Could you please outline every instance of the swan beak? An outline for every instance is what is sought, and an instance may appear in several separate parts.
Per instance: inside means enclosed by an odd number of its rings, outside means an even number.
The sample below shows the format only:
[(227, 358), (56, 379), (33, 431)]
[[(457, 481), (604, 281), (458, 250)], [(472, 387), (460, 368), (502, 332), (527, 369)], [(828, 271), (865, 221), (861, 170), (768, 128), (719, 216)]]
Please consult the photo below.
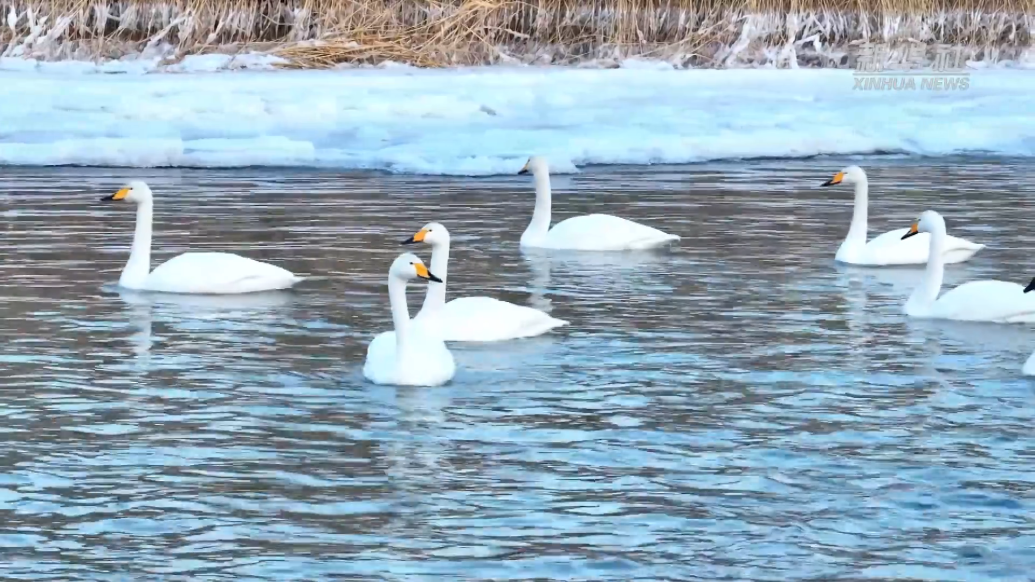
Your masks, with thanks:
[(102, 197), (100, 200), (103, 201), (115, 201), (122, 200), (129, 194), (130, 190), (129, 188), (122, 188), (115, 193), (109, 196)]
[(404, 241), (400, 244), (406, 245), (409, 244), (413, 244), (424, 241), (428, 230), (423, 229)]
[(1024, 293), (1027, 293), (1033, 290), (1035, 290), (1035, 278), (1033, 278), (1031, 282), (1024, 288)]
[(417, 264), (415, 267), (419, 278), (431, 281), (436, 282), (442, 283), (442, 280), (430, 272), (425, 265), (421, 264)]
[(823, 187), (825, 187), (840, 184), (844, 177), (844, 172), (839, 172), (834, 175), (834, 177), (820, 185)]
[(918, 229), (918, 223), (914, 222), (911, 226), (908, 232), (901, 237), (901, 240), (904, 240), (917, 234), (919, 234)]
[(519, 175), (523, 175), (529, 173), (528, 165), (527, 161), (526, 164), (519, 170), (517, 174)]

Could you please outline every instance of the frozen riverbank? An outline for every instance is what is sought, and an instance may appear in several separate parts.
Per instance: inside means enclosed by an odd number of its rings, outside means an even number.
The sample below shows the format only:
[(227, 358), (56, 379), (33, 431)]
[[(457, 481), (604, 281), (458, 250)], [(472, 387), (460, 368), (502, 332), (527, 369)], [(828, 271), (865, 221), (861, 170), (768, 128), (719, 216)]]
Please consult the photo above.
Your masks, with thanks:
[(1034, 71), (974, 70), (965, 91), (914, 89), (858, 90), (851, 70), (675, 70), (652, 67), (606, 70), (547, 67), (502, 67), (432, 70), (403, 67), (361, 70), (99, 75), (56, 63), (41, 72), (0, 70), (0, 165), (190, 166), (207, 167), (264, 166), (306, 166), (386, 170), (399, 173), (478, 175), (514, 172), (532, 152), (549, 156), (561, 172), (575, 165), (677, 163), (759, 157), (797, 158), (827, 154), (907, 153), (934, 156), (977, 152), (1014, 156), (1035, 156), (1035, 121), (1029, 102), (1035, 83)]

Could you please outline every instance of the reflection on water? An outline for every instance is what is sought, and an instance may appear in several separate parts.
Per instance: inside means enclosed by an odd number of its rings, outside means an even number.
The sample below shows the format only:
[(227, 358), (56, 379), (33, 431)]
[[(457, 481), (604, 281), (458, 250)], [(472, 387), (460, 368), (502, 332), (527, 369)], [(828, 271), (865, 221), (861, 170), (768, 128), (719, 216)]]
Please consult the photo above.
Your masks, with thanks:
[[(554, 219), (600, 211), (646, 222), (684, 237), (675, 249), (632, 253), (557, 253), (518, 248), (535, 200), (530, 181), (517, 176), (465, 179), (298, 172), (126, 171), (149, 181), (156, 192), (154, 261), (191, 249), (236, 252), (314, 276), (294, 290), (235, 297), (198, 297), (130, 292), (113, 287), (129, 251), (134, 215), (95, 201), (127, 178), (92, 169), (7, 170), (0, 178), (4, 223), (0, 332), (4, 378), (0, 506), (5, 512), (3, 575), (13, 579), (100, 579), (115, 569), (128, 578), (307, 580), (457, 579), (730, 580), (844, 579), (1023, 580), (1033, 571), (1033, 385), (1019, 370), (1035, 346), (1032, 327), (904, 319), (900, 308), (922, 275), (922, 268), (869, 269), (836, 265), (832, 257), (851, 220), (851, 191), (815, 187), (845, 160), (672, 168), (598, 168), (555, 184)], [(572, 323), (541, 337), (497, 344), (451, 346), (459, 369), (454, 382), (436, 389), (373, 386), (360, 375), (366, 345), (391, 324), (385, 287), (388, 265), (404, 248), (397, 243), (434, 219), (454, 233), (448, 296), (486, 295), (543, 309)], [(1031, 225), (1024, 212), (1010, 212), (1033, 174), (1023, 163), (956, 160), (931, 167), (900, 161), (871, 165), (871, 234), (904, 226), (925, 207), (942, 211), (953, 234), (990, 245), (971, 262), (947, 267), (946, 287), (981, 277), (1030, 281)], [(407, 291), (414, 314), (426, 289), (414, 283)], [(430, 248), (412, 249), (428, 261)]]

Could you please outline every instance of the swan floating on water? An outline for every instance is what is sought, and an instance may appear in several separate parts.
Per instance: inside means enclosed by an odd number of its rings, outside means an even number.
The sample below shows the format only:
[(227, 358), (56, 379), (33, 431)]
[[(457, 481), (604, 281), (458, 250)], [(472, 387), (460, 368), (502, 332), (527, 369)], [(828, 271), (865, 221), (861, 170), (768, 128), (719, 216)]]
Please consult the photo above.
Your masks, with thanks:
[(994, 280), (971, 281), (960, 285), (939, 296), (944, 274), (944, 247), (947, 239), (945, 222), (940, 214), (931, 209), (923, 212), (901, 238), (906, 239), (922, 233), (930, 233), (930, 257), (923, 278), (904, 306), (904, 313), (910, 317), (967, 321), (983, 321), (1003, 323), (1035, 322), (1035, 295), (1026, 295), (1026, 289), (1017, 283)]
[[(1022, 375), (1035, 376), (1035, 352), (1033, 352), (1026, 361), (1022, 369)], [(1024, 293), (1028, 293), (1035, 289), (1035, 279), (1034, 277), (1024, 289)]]
[[(868, 179), (862, 168), (853, 165), (843, 169), (820, 186), (826, 187), (841, 184), (853, 184), (855, 192), (853, 216), (849, 232), (836, 253), (835, 260), (850, 264), (870, 266), (921, 264), (927, 263), (929, 250), (929, 235), (923, 234), (907, 242), (903, 236), (908, 229), (899, 229), (882, 234), (867, 243), (868, 219)], [(968, 260), (986, 246), (948, 235), (941, 250), (945, 264), (958, 263)]]
[(520, 246), (556, 249), (595, 251), (642, 250), (660, 247), (681, 239), (677, 236), (619, 217), (602, 214), (593, 214), (573, 217), (562, 221), (550, 228), (551, 216), (551, 190), (548, 161), (541, 156), (531, 156), (518, 174), (531, 172), (534, 176), (536, 200), (532, 219), (520, 239)]
[(462, 297), (446, 302), (447, 271), (450, 247), (450, 236), (448, 230), (440, 223), (432, 222), (401, 244), (427, 243), (432, 247), (431, 269), (438, 277), (442, 278), (442, 282), (429, 282), (426, 296), (421, 309), (415, 317), (414, 322), (424, 326), (430, 331), (436, 329), (444, 341), (489, 342), (537, 336), (569, 322), (552, 317), (540, 310), (503, 301), (486, 296)]
[(144, 181), (132, 181), (112, 195), (103, 197), (101, 201), (125, 201), (137, 204), (137, 218), (130, 256), (120, 276), (119, 286), (133, 290), (193, 294), (237, 294), (290, 288), (304, 279), (285, 269), (231, 253), (213, 252), (191, 252), (180, 254), (150, 270), (150, 260), (153, 212), (153, 193)]
[(377, 335), (368, 346), (363, 372), (367, 379), (377, 384), (417, 386), (436, 386), (444, 384), (454, 377), (456, 365), (453, 356), (437, 334), (426, 332), (421, 326), (413, 325), (409, 317), (406, 296), (407, 281), (417, 278), (442, 283), (441, 279), (429, 271), (420, 258), (411, 253), (403, 253), (396, 258), (390, 268), (388, 278), (388, 291), (394, 329)]

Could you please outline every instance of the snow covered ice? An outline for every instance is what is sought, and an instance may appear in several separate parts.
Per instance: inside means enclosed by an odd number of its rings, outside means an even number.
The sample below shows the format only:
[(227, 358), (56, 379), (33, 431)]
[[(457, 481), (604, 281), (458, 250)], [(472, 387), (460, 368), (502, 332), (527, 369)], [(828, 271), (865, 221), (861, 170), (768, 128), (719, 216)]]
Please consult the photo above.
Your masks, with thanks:
[(199, 167), (296, 166), (378, 169), (401, 173), (468, 175), (516, 173), (530, 154), (548, 155), (557, 172), (574, 171), (576, 165), (676, 163), (760, 157), (803, 157), (824, 154), (912, 153), (934, 156), (976, 152), (1022, 156), (1035, 156), (1034, 70), (973, 70), (966, 90), (857, 91), (850, 70), (813, 69), (677, 70), (661, 66), (602, 69), (503, 66), (452, 70), (420, 70), (405, 66), (323, 71), (258, 71), (198, 72), (190, 67), (160, 74), (124, 65), (115, 68), (71, 63), (27, 65), (8, 59), (0, 62), (0, 165), (192, 166)]

